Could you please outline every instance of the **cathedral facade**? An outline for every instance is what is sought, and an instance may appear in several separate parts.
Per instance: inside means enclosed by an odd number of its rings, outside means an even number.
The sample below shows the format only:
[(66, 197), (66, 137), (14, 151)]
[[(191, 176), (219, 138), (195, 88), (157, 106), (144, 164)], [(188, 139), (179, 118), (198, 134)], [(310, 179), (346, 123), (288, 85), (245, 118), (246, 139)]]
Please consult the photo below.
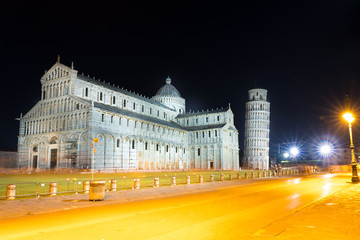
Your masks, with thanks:
[(238, 131), (234, 125), (234, 116), (230, 108), (196, 112), (186, 112), (185, 100), (171, 83), (171, 79), (167, 78), (164, 86), (160, 88), (154, 97), (148, 98), (141, 95), (81, 74), (76, 70), (57, 61), (41, 78), (41, 99), (30, 111), (20, 118), (20, 124), (18, 142), (18, 150), (19, 156), (18, 167), (30, 169), (56, 169), (67, 168), (109, 170), (119, 169), (144, 170), (210, 169), (235, 170), (239, 169)]

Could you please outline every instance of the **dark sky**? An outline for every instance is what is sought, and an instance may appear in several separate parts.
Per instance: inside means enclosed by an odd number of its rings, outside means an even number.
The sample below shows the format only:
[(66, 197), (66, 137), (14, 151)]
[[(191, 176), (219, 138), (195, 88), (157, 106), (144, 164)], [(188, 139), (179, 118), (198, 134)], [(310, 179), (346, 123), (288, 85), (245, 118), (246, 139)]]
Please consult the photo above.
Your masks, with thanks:
[[(271, 150), (276, 150), (277, 143), (292, 141), (313, 142), (331, 135), (347, 144), (346, 125), (339, 117), (344, 108), (345, 94), (351, 94), (352, 108), (356, 108), (360, 88), (360, 2), (355, 0), (330, 1), (237, 1), (237, 5), (224, 1), (170, 1), (86, 1), (18, 1), (2, 4), (1, 25), (1, 57), (2, 79), (1, 108), (2, 112), (0, 149), (17, 149), (18, 122), (14, 120), (21, 112), (26, 113), (40, 98), (40, 76), (56, 62), (57, 55), (61, 55), (61, 62), (69, 66), (73, 60), (77, 70), (150, 97), (165, 83), (165, 78), (170, 75), (173, 84), (186, 100), (188, 110), (203, 110), (231, 105), (240, 137), (239, 147), (243, 148), (245, 104), (248, 90), (255, 87), (268, 89), (268, 98), (271, 103)], [(357, 132), (354, 122), (355, 137)]]

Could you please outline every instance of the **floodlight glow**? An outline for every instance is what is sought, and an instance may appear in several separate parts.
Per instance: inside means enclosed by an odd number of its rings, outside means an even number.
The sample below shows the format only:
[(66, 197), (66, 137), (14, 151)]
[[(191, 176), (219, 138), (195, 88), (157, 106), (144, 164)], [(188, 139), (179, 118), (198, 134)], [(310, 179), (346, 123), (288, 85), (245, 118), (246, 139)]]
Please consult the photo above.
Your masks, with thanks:
[(289, 157), (289, 153), (287, 152), (286, 151), (283, 155), (283, 156), (285, 159)]
[(332, 151), (332, 149), (330, 145), (329, 144), (325, 144), (321, 146), (320, 147), (320, 151), (321, 155), (325, 156), (330, 155), (330, 154)]
[(343, 113), (343, 118), (350, 123), (354, 121), (355, 119), (351, 113), (345, 113), (344, 115)]
[(299, 149), (298, 148), (294, 146), (295, 147), (291, 147), (290, 149), (290, 153), (292, 157), (296, 157), (299, 153)]

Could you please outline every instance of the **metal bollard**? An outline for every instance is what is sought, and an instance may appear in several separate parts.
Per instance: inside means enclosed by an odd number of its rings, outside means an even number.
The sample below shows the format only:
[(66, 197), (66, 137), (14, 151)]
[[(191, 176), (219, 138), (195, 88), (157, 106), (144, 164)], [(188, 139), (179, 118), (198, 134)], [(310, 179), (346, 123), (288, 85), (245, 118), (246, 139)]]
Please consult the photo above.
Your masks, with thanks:
[(238, 173), (237, 178), (239, 180), (241, 180), (241, 173)]
[(220, 181), (224, 181), (224, 174), (220, 174)]
[(249, 178), (248, 173), (245, 173), (245, 174), (244, 178), (247, 179)]
[(83, 192), (85, 193), (89, 193), (90, 185), (90, 181), (84, 181), (83, 184)]
[(175, 186), (176, 184), (176, 177), (172, 177), (171, 180), (171, 186)]
[(110, 187), (110, 191), (116, 191), (117, 189), (117, 180), (113, 179), (111, 181)]
[(132, 189), (140, 189), (140, 179), (134, 179), (134, 188)]
[(210, 175), (210, 181), (213, 182), (214, 182), (214, 175)]
[(56, 182), (52, 182), (52, 184), (51, 182), (49, 188), (50, 196), (56, 196), (57, 190), (57, 184)]
[(157, 177), (154, 178), (154, 183), (153, 187), (159, 187), (159, 178)]
[(199, 175), (199, 183), (203, 183), (203, 175)]
[(190, 184), (190, 176), (186, 176), (186, 184)]
[(15, 187), (16, 189), (16, 185), (14, 184), (8, 184), (7, 187), (6, 196), (6, 200), (14, 200), (15, 198), (16, 192)]
[(229, 175), (229, 180), (233, 180), (233, 174), (231, 172)]

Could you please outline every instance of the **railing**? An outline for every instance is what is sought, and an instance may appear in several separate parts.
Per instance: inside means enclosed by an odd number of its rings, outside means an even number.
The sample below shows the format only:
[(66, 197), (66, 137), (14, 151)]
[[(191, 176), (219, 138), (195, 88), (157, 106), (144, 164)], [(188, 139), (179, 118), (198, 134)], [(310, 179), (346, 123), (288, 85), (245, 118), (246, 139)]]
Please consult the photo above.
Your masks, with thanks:
[[(175, 181), (177, 185), (183, 185), (188, 184), (187, 181), (188, 176), (190, 177), (190, 184), (200, 183), (201, 175), (204, 182), (209, 182), (224, 181), (246, 179), (259, 178), (290, 175), (297, 175), (301, 172), (297, 169), (293, 169), (291, 170), (282, 170), (276, 174), (274, 171), (259, 171), (255, 172), (249, 171), (242, 171), (235, 173), (202, 174), (192, 174), (188, 171), (188, 175), (153, 177), (142, 177), (138, 178), (140, 183), (139, 184), (141, 188), (151, 187), (155, 187), (155, 178), (159, 178), (159, 186), (173, 186)], [(83, 193), (90, 180), (73, 180), (71, 181), (43, 182), (33, 183), (0, 184), (0, 199), (13, 199), (19, 197), (50, 196), (58, 194)], [(105, 187), (106, 191), (113, 191), (134, 189), (134, 178), (130, 178), (125, 176), (118, 178), (105, 179)]]

